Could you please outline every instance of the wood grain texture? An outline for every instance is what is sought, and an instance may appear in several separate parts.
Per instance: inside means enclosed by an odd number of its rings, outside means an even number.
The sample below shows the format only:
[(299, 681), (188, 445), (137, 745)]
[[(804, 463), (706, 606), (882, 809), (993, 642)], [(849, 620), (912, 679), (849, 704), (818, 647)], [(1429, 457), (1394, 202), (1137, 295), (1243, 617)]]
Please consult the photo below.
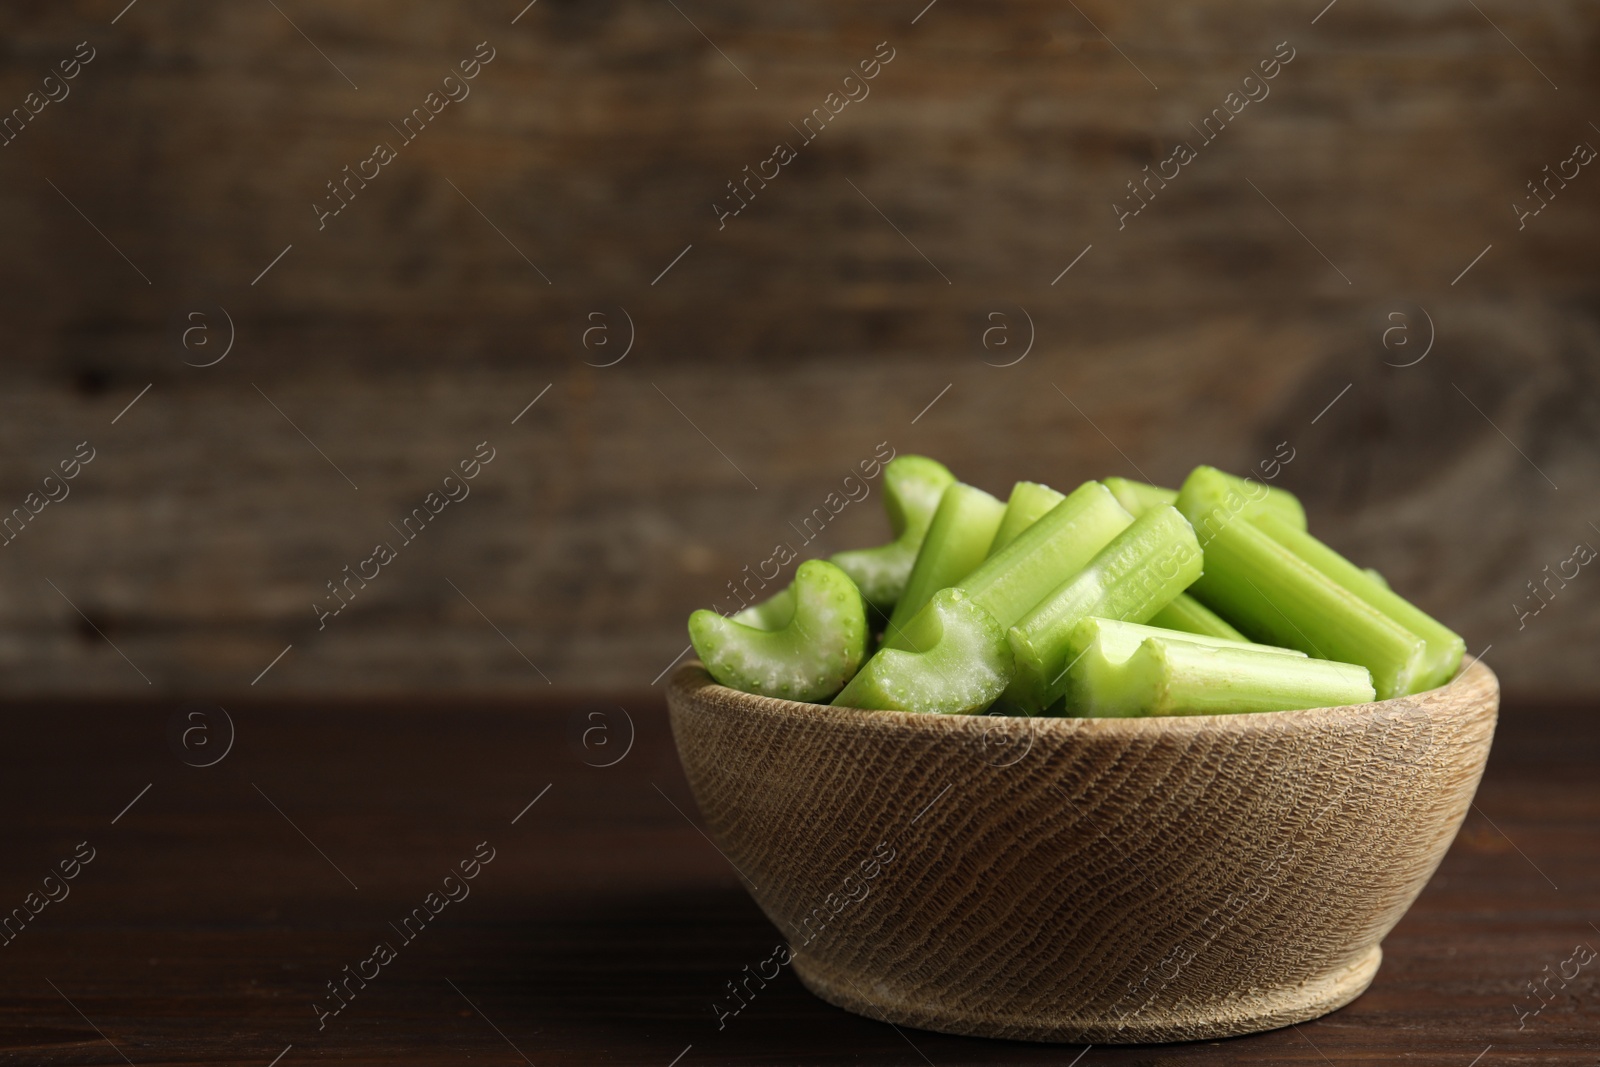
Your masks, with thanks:
[(1491, 670), (1474, 660), (1450, 685), (1424, 694), (1358, 706), (1253, 715), (1091, 720), (936, 716), (858, 711), (751, 696), (716, 685), (696, 662), (678, 669), (668, 691), (679, 755), (708, 825), (768, 916), (790, 940), (797, 972), (809, 988), (833, 1003), (901, 1025), (1001, 1038), (1122, 1043), (1214, 1038), (1271, 1029), (1323, 1015), (1361, 994), (1379, 967), (1379, 944), (1421, 891), (1455, 836), (1479, 783), (1498, 716), (1498, 684)]
[[(678, 1067), (923, 1066), (1244, 1067), (1464, 1067), (1492, 1045), (1478, 1067), (1592, 1067), (1600, 1040), (1600, 969), (1588, 965), (1521, 1029), (1513, 1007), (1535, 1004), (1527, 988), (1584, 942), (1600, 946), (1590, 924), (1600, 912), (1599, 718), (1593, 705), (1507, 707), (1475, 804), (1438, 872), (1383, 944), (1384, 962), (1367, 993), (1324, 1019), (1248, 1037), (1160, 1046), (1052, 1045), (964, 1037), (887, 1025), (824, 1003), (786, 967), (720, 1027), (714, 1008), (788, 936), (769, 922), (711, 842), (680, 769), (661, 692), (564, 693), (537, 701), (404, 703), (229, 702), (239, 734), (231, 755), (207, 770), (182, 765), (166, 745), (167, 702), (10, 703), (0, 772), (0, 904), (16, 907), (54, 864), (87, 838), (99, 853), (71, 889), (0, 952), (0, 1062), (21, 1067), (125, 1064), (151, 1065), (268, 1064), (293, 1043), (277, 1067), (332, 1062), (360, 1067), (467, 1063), (506, 1067), (538, 1065)], [(480, 840), (499, 850), (465, 901), (454, 905), (321, 1032), (310, 1004)], [(362, 888), (355, 890), (251, 787), (254, 782)], [(882, 838), (831, 842), (842, 870)], [(631, 713), (636, 742), (620, 762), (600, 744), (625, 740), (619, 704)], [(114, 826), (110, 821), (149, 783), (154, 785)], [(511, 822), (548, 784), (552, 788), (513, 826)], [(447, 978), (506, 1036), (476, 1014)]]
[[(1592, 532), (1600, 356), (1592, 251), (1600, 207), (1587, 170), (1521, 231), (1510, 203), (1591, 130), (1600, 11), (1577, 1), (1386, 6), (1343, 0), (1324, 14), (1250, 0), (1188, 4), (1022, 1), (995, 7), (920, 0), (733, 5), (717, 0), (552, 0), (462, 3), (160, 0), (89, 0), (17, 0), (0, 10), (0, 109), (15, 106), (84, 39), (99, 56), (0, 153), (0, 494), (11, 509), (82, 439), (102, 450), (72, 491), (0, 554), (0, 692), (22, 694), (239, 694), (288, 643), (296, 647), (260, 684), (288, 694), (537, 693), (547, 677), (570, 688), (647, 686), (684, 647), (683, 620), (782, 540), (878, 442), (935, 455), (990, 492), (1027, 477), (1063, 486), (1110, 473), (1174, 482), (1197, 461), (1250, 471), (1286, 440), (1298, 453), (1279, 481), (1305, 496), (1317, 532), (1463, 633), (1515, 690), (1591, 695), (1600, 606), (1586, 571), (1523, 628), (1512, 606)], [(310, 607), (471, 446), (487, 437), (504, 451), (475, 492), (324, 632)], [(1285, 39), (1298, 57), (1148, 209), (1119, 231), (1110, 204)], [(484, 39), (499, 50), (495, 61), (323, 231), (311, 203)], [(722, 230), (710, 206), (883, 40), (898, 54), (855, 103)], [(842, 514), (814, 546), (821, 555), (885, 536), (876, 500)], [(210, 369), (179, 338), (200, 310), (221, 342), (220, 307), (238, 328), (234, 352)], [(614, 348), (584, 347), (594, 312), (608, 316)], [(1408, 317), (1412, 348), (1383, 347), (1393, 312)], [(1420, 308), (1438, 328), (1431, 355), (1409, 368), (1423, 331)], [(623, 341), (622, 308), (638, 327), (631, 354), (607, 368)], [(1038, 330), (1031, 355), (1006, 369), (1024, 339), (1024, 308)], [(445, 580), (450, 578), (517, 647), (512, 649)], [(983, 347), (1002, 314), (1010, 348)]]

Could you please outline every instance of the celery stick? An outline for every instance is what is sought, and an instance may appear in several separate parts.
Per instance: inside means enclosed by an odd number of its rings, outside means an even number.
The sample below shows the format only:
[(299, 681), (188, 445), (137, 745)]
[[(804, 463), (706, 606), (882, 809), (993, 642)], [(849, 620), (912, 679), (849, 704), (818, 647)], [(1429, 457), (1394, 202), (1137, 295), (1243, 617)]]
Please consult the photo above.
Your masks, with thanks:
[(1208, 508), (1205, 501), (1188, 495), (1187, 482), (1179, 501), (1203, 541), (1206, 573), (1189, 590), (1194, 597), (1231, 621), (1250, 638), (1265, 643), (1297, 648), (1319, 658), (1358, 664), (1369, 669), (1380, 700), (1415, 691), (1415, 683), (1425, 669), (1426, 646), (1422, 639), (1313, 567), (1247, 519), (1225, 512), (1225, 503)]
[(898, 638), (898, 634), (938, 590), (954, 586), (975, 569), (985, 558), (1005, 511), (1005, 505), (989, 494), (972, 486), (957, 482), (946, 488), (886, 629), (889, 638)]
[(1012, 655), (1000, 625), (959, 589), (948, 588), (939, 591), (902, 631), (918, 651), (883, 648), (873, 655), (832, 703), (836, 706), (870, 709), (971, 715), (987, 708), (1005, 688), (1012, 671)]
[(1113, 717), (1142, 714), (1144, 695), (1137, 687), (1125, 684), (1129, 679), (1122, 668), (1146, 641), (1153, 638), (1171, 641), (1181, 641), (1205, 647), (1228, 647), (1250, 649), (1303, 660), (1307, 658), (1304, 652), (1232, 639), (1181, 632), (1159, 627), (1089, 616), (1072, 629), (1068, 644), (1070, 658), (1061, 713), (1071, 716)]
[(1024, 481), (1019, 481), (1014, 486), (1007, 503), (1006, 510), (989, 551), (991, 557), (1064, 499), (1063, 494), (1043, 484)]
[(1174, 504), (1178, 495), (1177, 491), (1119, 477), (1110, 477), (1101, 480), (1128, 512), (1136, 517), (1148, 510), (1163, 504), (1170, 505)]
[(764, 601), (754, 604), (731, 616), (733, 621), (762, 630), (778, 630), (788, 625), (794, 614), (795, 608), (794, 587), (792, 583)]
[(958, 584), (1005, 629), (1013, 625), (1064, 582), (1084, 568), (1096, 554), (1133, 523), (1133, 519), (1103, 484), (1091, 481), (1083, 484), (998, 554), (993, 554)]
[(1030, 714), (1040, 713), (1065, 692), (1071, 630), (1089, 615), (1142, 623), (1200, 577), (1203, 557), (1190, 523), (1171, 506), (1163, 505), (1147, 511), (1101, 550), (1080, 572), (1065, 581), (1007, 632), (1016, 663), (1014, 677), (1005, 692), (1006, 703)]
[(864, 602), (856, 586), (842, 570), (823, 560), (802, 562), (791, 585), (794, 607), (792, 618), (780, 629), (762, 630), (703, 609), (694, 612), (688, 621), (692, 644), (707, 670), (719, 683), (745, 692), (800, 701), (820, 702), (836, 694), (857, 671), (866, 655), (868, 636)]
[(1464, 639), (1379, 582), (1310, 534), (1295, 528), (1273, 515), (1263, 515), (1253, 521), (1261, 530), (1333, 581), (1423, 640), (1427, 649), (1423, 663), (1410, 692), (1434, 688), (1450, 680), (1459, 667), (1465, 651)]
[(852, 578), (869, 604), (886, 616), (900, 597), (924, 537), (944, 491), (955, 479), (949, 470), (934, 460), (919, 455), (904, 455), (890, 461), (883, 469), (883, 491), (885, 506), (894, 540), (872, 548), (844, 551), (829, 558)]
[(1070, 713), (1091, 717), (1217, 714), (1276, 711), (1366, 703), (1375, 697), (1368, 670), (1362, 666), (1281, 654), (1261, 647), (1235, 643), (1201, 644), (1174, 633), (1169, 637), (1147, 637), (1130, 651), (1125, 640), (1091, 641), (1071, 668)]
[[(1298, 499), (1286, 491), (1263, 485), (1256, 481), (1239, 478), (1208, 466), (1201, 466), (1193, 469), (1180, 490), (1176, 507), (1195, 522), (1194, 515), (1205, 514), (1207, 523), (1218, 527), (1242, 516), (1247, 518), (1266, 513), (1276, 513), (1290, 524), (1300, 529), (1306, 529), (1306, 517)], [(1211, 531), (1196, 524), (1196, 532), (1203, 547), (1207, 541)]]
[(1227, 621), (1186, 593), (1181, 593), (1154, 615), (1150, 620), (1151, 625), (1185, 633), (1244, 641), (1249, 640)]
[(1170, 641), (1180, 641), (1207, 647), (1233, 647), (1299, 659), (1308, 659), (1307, 654), (1299, 650), (1255, 643), (1243, 638), (1234, 639), (1177, 631), (1161, 627), (1153, 623), (1143, 624), (1091, 616), (1082, 620), (1073, 628), (1069, 641), (1069, 648), (1074, 658), (1096, 643), (1110, 659), (1120, 662), (1128, 658), (1146, 640), (1154, 638)]

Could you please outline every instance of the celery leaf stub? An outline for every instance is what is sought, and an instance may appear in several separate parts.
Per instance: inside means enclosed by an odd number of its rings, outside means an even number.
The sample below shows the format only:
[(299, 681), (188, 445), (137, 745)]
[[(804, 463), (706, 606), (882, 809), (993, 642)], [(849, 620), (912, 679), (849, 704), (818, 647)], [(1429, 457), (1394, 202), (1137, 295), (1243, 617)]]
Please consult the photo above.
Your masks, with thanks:
[(924, 713), (975, 714), (989, 707), (1005, 689), (1012, 670), (1012, 656), (1001, 626), (959, 589), (949, 588), (939, 591), (902, 630), (918, 651), (885, 648), (878, 651), (832, 702), (835, 706), (874, 710), (894, 710)]
[(802, 562), (789, 589), (793, 605), (792, 615), (782, 627), (767, 629), (726, 618), (713, 611), (699, 610), (690, 615), (689, 630), (693, 647), (709, 673), (720, 684), (749, 693), (797, 701), (824, 702), (835, 694), (855, 675), (865, 657), (869, 635), (863, 599), (855, 584), (841, 569), (823, 560)]
[(924, 538), (946, 488), (956, 482), (955, 477), (944, 465), (920, 455), (905, 455), (893, 459), (884, 467), (882, 492), (893, 538), (890, 542), (870, 548), (841, 551), (829, 559), (852, 578), (869, 604), (883, 615), (888, 615), (901, 596)]

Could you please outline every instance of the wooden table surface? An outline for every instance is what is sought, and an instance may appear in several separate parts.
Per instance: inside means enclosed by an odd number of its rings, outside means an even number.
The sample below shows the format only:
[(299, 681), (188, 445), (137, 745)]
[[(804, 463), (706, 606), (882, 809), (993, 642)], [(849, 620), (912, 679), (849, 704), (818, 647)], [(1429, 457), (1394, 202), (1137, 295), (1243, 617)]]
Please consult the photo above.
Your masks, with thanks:
[[(0, 908), (40, 908), (0, 950), (0, 1064), (306, 1063), (669, 1064), (956, 1064), (1397, 1063), (1450, 1066), (1595, 1062), (1600, 1052), (1600, 963), (1577, 968), (1575, 946), (1600, 945), (1599, 729), (1592, 709), (1508, 706), (1476, 807), (1427, 891), (1384, 944), (1386, 959), (1370, 991), (1340, 1013), (1295, 1028), (1229, 1041), (1149, 1047), (1048, 1046), (978, 1040), (896, 1028), (842, 1012), (812, 997), (785, 971), (720, 1030), (711, 1005), (747, 963), (765, 958), (779, 939), (698, 825), (658, 693), (567, 698), (520, 705), (230, 705), (233, 739), (218, 710), (174, 721), (176, 704), (12, 706), (0, 786), (4, 864)], [(326, 983), (344, 979), (346, 966), (376, 975), (337, 1013)], [(454, 899), (406, 940), (395, 927), (446, 889)], [(469, 882), (444, 878), (473, 856), (492, 856)], [(394, 950), (381, 966), (370, 961), (380, 940)], [(74, 879), (45, 881), (65, 861)]]

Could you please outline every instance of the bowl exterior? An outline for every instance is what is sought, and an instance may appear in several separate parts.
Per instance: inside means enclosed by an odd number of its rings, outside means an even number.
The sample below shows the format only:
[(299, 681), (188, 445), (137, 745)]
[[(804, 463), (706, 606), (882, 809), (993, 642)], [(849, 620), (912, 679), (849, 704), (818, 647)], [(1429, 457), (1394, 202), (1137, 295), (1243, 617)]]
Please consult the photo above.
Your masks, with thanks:
[(1473, 661), (1447, 687), (1414, 696), (1352, 707), (1244, 715), (1114, 720), (930, 716), (824, 707), (753, 696), (717, 686), (697, 663), (679, 668), (668, 687), (672, 726), (685, 772), (712, 834), (742, 874), (755, 900), (788, 940), (797, 974), (814, 993), (839, 1006), (894, 1023), (963, 1034), (1048, 1041), (1141, 1042), (1211, 1038), (1264, 1030), (1320, 1016), (1361, 994), (1378, 968), (1381, 941), (1421, 891), (1452, 841), (1476, 790), (1497, 722), (1498, 684), (1490, 669)]

